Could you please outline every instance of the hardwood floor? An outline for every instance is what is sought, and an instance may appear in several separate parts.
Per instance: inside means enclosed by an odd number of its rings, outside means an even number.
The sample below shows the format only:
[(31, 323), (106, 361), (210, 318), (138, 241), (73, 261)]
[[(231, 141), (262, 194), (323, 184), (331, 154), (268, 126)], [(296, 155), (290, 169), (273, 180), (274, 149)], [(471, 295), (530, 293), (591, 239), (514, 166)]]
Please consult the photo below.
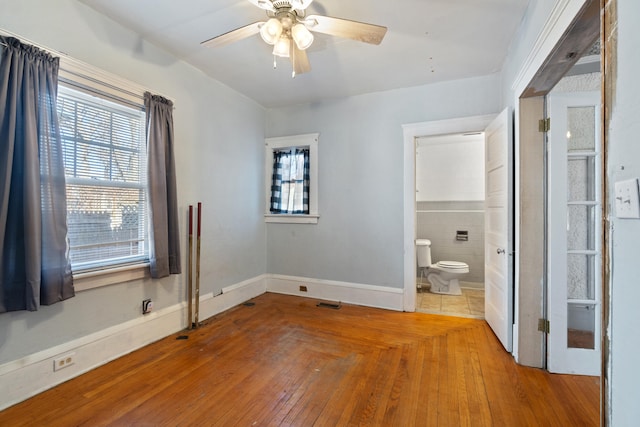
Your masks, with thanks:
[[(80, 426), (84, 425), (149, 426), (281, 426), (414, 426), (594, 426), (599, 424), (599, 378), (553, 375), (541, 370), (518, 366), (502, 348), (484, 320), (413, 313), (404, 313), (346, 305), (338, 309), (316, 307), (316, 300), (267, 293), (253, 300), (254, 306), (241, 305), (206, 321), (199, 329), (170, 336), (12, 407), (0, 412), (0, 426)], [(186, 334), (189, 339), (176, 339)]]

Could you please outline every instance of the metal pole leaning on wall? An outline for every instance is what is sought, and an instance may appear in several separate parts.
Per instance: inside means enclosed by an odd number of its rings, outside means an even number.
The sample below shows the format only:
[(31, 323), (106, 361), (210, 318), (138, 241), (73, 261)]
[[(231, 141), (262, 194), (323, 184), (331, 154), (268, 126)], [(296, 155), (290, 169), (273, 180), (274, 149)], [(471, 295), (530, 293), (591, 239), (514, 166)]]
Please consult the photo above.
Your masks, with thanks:
[(187, 297), (188, 301), (188, 320), (187, 324), (188, 330), (192, 328), (193, 317), (192, 306), (193, 299), (192, 290), (192, 281), (193, 249), (193, 206), (189, 204), (188, 215), (188, 261), (187, 284), (188, 293)]
[(196, 246), (196, 270), (195, 291), (195, 295), (196, 299), (195, 304), (195, 328), (199, 328), (199, 307), (200, 285), (200, 264), (201, 242), (201, 210), (202, 212), (201, 202), (198, 202), (197, 219), (197, 241)]

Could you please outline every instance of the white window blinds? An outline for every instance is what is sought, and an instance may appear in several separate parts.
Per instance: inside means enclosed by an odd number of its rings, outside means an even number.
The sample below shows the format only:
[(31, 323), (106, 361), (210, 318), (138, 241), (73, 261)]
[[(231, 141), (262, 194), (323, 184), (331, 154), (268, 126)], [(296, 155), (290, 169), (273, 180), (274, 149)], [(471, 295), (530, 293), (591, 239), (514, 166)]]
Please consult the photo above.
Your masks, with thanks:
[(97, 269), (116, 264), (139, 262), (148, 259), (146, 154), (145, 141), (145, 115), (142, 105), (138, 108), (105, 100), (100, 97), (77, 91), (61, 85), (58, 96), (58, 110), (64, 155), (67, 195), (67, 206), (71, 261), (74, 271)]

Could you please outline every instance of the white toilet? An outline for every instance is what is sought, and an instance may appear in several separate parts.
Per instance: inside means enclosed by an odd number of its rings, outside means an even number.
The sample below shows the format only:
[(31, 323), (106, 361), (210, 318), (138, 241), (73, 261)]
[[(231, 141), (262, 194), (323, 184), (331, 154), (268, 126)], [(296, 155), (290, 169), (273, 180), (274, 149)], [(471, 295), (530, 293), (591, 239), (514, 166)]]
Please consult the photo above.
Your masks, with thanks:
[(466, 263), (454, 261), (441, 261), (432, 265), (431, 252), (431, 241), (427, 239), (416, 239), (417, 259), (418, 266), (423, 274), (425, 269), (427, 269), (427, 278), (431, 285), (430, 292), (439, 294), (458, 295), (462, 294), (459, 283), (460, 276), (469, 272), (469, 267)]

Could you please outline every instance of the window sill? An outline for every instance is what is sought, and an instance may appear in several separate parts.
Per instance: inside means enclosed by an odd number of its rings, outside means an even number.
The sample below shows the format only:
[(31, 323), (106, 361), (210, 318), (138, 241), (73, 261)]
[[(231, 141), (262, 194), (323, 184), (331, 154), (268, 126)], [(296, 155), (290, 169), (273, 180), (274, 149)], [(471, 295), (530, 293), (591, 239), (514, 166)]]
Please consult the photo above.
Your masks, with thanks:
[(141, 263), (93, 271), (83, 272), (77, 273), (73, 275), (75, 292), (79, 292), (104, 286), (112, 285), (140, 279), (150, 278), (149, 263)]
[(281, 214), (265, 214), (265, 223), (281, 223), (304, 224), (318, 224), (319, 215), (315, 214), (305, 215)]

